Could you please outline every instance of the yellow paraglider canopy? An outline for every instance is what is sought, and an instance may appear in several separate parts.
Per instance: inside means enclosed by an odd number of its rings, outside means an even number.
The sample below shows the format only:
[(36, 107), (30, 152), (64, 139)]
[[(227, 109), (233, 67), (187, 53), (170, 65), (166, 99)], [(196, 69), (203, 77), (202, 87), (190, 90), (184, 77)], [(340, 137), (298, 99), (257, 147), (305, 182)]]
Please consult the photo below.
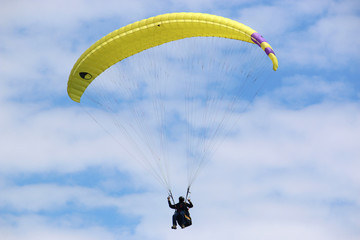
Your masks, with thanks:
[(72, 100), (79, 102), (81, 97), (88, 86), (97, 76), (116, 63), (126, 58), (142, 51), (168, 42), (191, 37), (218, 37), (234, 39), (257, 44), (263, 49), (273, 62), (273, 69), (277, 71), (278, 65), (278, 61), (271, 47), (260, 34), (246, 25), (230, 19), (214, 15), (199, 13), (171, 13), (157, 16), (139, 21), (121, 28), (107, 35), (99, 40), (83, 53), (74, 65), (69, 78), (67, 91)]

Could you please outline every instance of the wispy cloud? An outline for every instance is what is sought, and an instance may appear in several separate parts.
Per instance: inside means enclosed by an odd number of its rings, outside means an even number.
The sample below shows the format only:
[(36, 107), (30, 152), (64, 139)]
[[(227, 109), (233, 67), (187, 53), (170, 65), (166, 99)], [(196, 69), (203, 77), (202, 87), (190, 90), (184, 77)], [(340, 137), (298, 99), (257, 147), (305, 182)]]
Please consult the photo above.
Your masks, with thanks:
[[(357, 1), (279, 1), (265, 4), (260, 1), (141, 1), (49, 1), (19, 1), (4, 1), (1, 6), (0, 37), (0, 109), (0, 236), (10, 239), (179, 239), (187, 238), (208, 239), (216, 238), (273, 239), (358, 239), (360, 235), (359, 209), (360, 157), (358, 138), (360, 132), (358, 68), (360, 51), (357, 30), (360, 26), (359, 5)], [(76, 104), (71, 102), (66, 93), (66, 85), (69, 71), (79, 55), (100, 37), (120, 27), (141, 19), (163, 13), (179, 11), (209, 12), (231, 18), (249, 25), (261, 33), (274, 48), (280, 62), (280, 67), (246, 113), (242, 114), (233, 135), (226, 138), (193, 187), (192, 197), (195, 205), (191, 212), (195, 223), (192, 227), (175, 233), (170, 229), (172, 212), (167, 207), (165, 194), (137, 163), (128, 158), (125, 151)], [(183, 189), (177, 188), (175, 194), (180, 194)], [(181, 182), (181, 175), (174, 183)]]

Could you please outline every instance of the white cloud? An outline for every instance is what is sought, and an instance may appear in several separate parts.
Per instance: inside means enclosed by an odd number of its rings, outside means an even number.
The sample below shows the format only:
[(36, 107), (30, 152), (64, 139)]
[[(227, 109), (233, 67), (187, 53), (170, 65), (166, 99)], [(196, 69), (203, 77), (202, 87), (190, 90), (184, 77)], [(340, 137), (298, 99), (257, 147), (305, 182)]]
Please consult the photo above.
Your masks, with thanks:
[(317, 2), (305, 1), (291, 1), (274, 3), (266, 6), (262, 5), (256, 5), (239, 10), (239, 16), (237, 20), (247, 24), (262, 34), (269, 42), (275, 50), (278, 56), (281, 65), (289, 68), (289, 64), (293, 64), (330, 69), (338, 69), (347, 65), (350, 61), (359, 60), (360, 49), (353, 39), (359, 39), (359, 33), (354, 29), (358, 29), (360, 24), (360, 19), (357, 13), (359, 6), (355, 1), (337, 1), (326, 0)]
[(344, 67), (352, 61), (357, 60), (360, 50), (356, 44), (352, 44), (354, 39), (359, 38), (358, 33), (352, 30), (360, 27), (360, 18), (355, 16), (332, 16), (330, 17), (321, 19), (315, 23), (307, 30), (302, 33), (291, 34), (285, 45), (287, 52), (281, 52), (286, 59), (290, 59), (288, 63), (292, 63), (310, 66), (314, 64), (320, 68), (333, 69), (339, 69)]
[[(83, 164), (83, 155), (91, 155), (91, 147), (86, 146), (88, 134), (97, 134), (91, 132), (94, 127), (83, 114), (59, 109), (45, 110), (32, 104), (12, 104), (7, 106), (7, 113), (1, 120), (4, 129), (0, 138), (1, 144), (4, 148), (0, 154), (1, 158), (2, 171), (8, 171), (12, 169), (20, 170), (43, 169), (56, 168), (62, 166), (71, 169), (78, 169), (79, 165)], [(80, 144), (74, 142), (80, 137), (85, 141)], [(82, 128), (83, 135), (76, 130)], [(73, 128), (74, 124), (77, 127)], [(74, 158), (78, 161), (73, 161)]]
[(15, 1), (6, 1), (3, 5), (2, 12), (4, 21), (2, 21), (2, 26), (30, 26), (34, 25), (47, 26), (56, 26), (77, 27), (81, 21), (92, 21), (93, 19), (102, 18), (102, 19), (120, 15), (124, 19), (131, 18), (135, 16), (142, 16), (147, 11), (151, 10), (153, 4), (149, 4), (147, 1), (139, 0), (135, 0), (130, 2), (126, 1), (120, 1), (110, 0), (105, 3), (92, 0), (81, 0), (71, 1), (67, 0), (63, 1), (55, 1), (51, 2), (42, 0), (37, 0), (30, 2), (23, 0), (17, 0)]
[[(133, 237), (147, 239), (157, 238), (162, 239), (179, 238), (183, 236), (196, 236), (200, 239), (206, 239), (206, 232), (210, 231), (211, 236), (231, 235), (250, 238), (263, 238), (265, 233), (271, 239), (285, 238), (294, 234), (312, 239), (336, 239), (349, 231), (349, 239), (356, 239), (356, 230), (341, 224), (343, 220), (350, 221), (351, 225), (359, 225), (353, 213), (341, 210), (334, 216), (329, 215), (331, 201), (342, 199), (356, 204), (360, 201), (356, 191), (359, 180), (357, 171), (359, 151), (355, 141), (359, 131), (359, 124), (356, 107), (351, 105), (347, 107), (339, 105), (336, 109), (325, 104), (295, 111), (282, 109), (264, 108), (260, 105), (241, 120), (241, 136), (225, 143), (214, 159), (219, 159), (206, 167), (192, 189), (195, 207), (192, 211), (195, 225), (176, 236), (167, 229), (170, 225), (171, 210), (167, 209), (165, 197), (158, 193), (152, 196), (136, 195), (119, 198), (115, 198), (96, 190), (78, 187), (62, 187), (51, 184), (30, 185), (21, 187), (12, 186), (2, 189), (1, 205), (13, 209), (31, 211), (58, 209), (69, 201), (73, 201), (80, 205), (91, 209), (103, 206), (116, 206), (120, 209), (142, 216), (142, 220)], [(28, 230), (27, 235), (32, 236), (48, 232), (48, 227), (38, 223), (39, 232)], [(76, 237), (79, 230), (73, 230), (68, 234)], [(144, 198), (153, 208), (143, 204)], [(14, 235), (15, 230), (6, 229)], [(335, 138), (328, 137), (330, 131)], [(162, 212), (155, 217), (154, 212)], [(241, 228), (240, 234), (236, 229)], [(107, 232), (100, 232), (106, 236)]]
[[(268, 103), (264, 105), (259, 102), (254, 109), (240, 119), (240, 136), (226, 141), (217, 154), (214, 161), (206, 167), (193, 187), (193, 199), (195, 206), (192, 212), (194, 226), (181, 232), (170, 232), (171, 210), (167, 209), (165, 196), (161, 196), (161, 191), (156, 193), (125, 196), (119, 198), (108, 196), (106, 192), (80, 187), (60, 186), (53, 184), (25, 185), (20, 187), (10, 185), (2, 186), (1, 205), (9, 210), (32, 212), (50, 212), (54, 209), (62, 209), (70, 200), (84, 208), (94, 209), (104, 206), (115, 206), (121, 211), (141, 216), (141, 221), (133, 234), (121, 232), (129, 239), (174, 239), (195, 236), (201, 240), (209, 237), (234, 236), (252, 239), (269, 239), (288, 238), (295, 234), (300, 239), (337, 239), (342, 236), (346, 236), (350, 239), (355, 239), (358, 233), (352, 227), (360, 224), (356, 219), (357, 212), (347, 212), (352, 206), (339, 207), (331, 206), (331, 202), (342, 200), (351, 204), (358, 204), (360, 200), (357, 192), (359, 180), (357, 170), (360, 166), (358, 160), (360, 155), (356, 142), (360, 127), (357, 105), (347, 104), (329, 105), (325, 103), (296, 110), (288, 110)], [(50, 237), (58, 232), (54, 228), (59, 229), (55, 220), (41, 218), (30, 223), (29, 216), (24, 215), (15, 219), (1, 218), (5, 223), (0, 231), (6, 232), (10, 239), (23, 239), (25, 235), (33, 237)], [(70, 222), (68, 227), (61, 226), (62, 236), (81, 239), (87, 237), (86, 231), (94, 232), (93, 239), (103, 238), (113, 239), (115, 232), (91, 227), (84, 229), (70, 227), (77, 224)], [(52, 111), (48, 115), (63, 119)], [(153, 207), (149, 208), (147, 204), (143, 204), (144, 198)], [(7, 225), (13, 220), (16, 225)], [(90, 163), (83, 162), (84, 166)]]
[(20, 239), (24, 240), (31, 239), (75, 239), (94, 239), (100, 239), (111, 240), (118, 238), (113, 234), (100, 227), (75, 228), (71, 227), (77, 221), (75, 218), (71, 219), (62, 219), (58, 220), (56, 224), (53, 222), (49, 222), (48, 218), (35, 215), (27, 215), (29, 216), (16, 217), (12, 217), (2, 216), (0, 220), (0, 233), (3, 239), (8, 240), (16, 240)]
[[(309, 26), (302, 31), (298, 32), (291, 32), (285, 41), (284, 48), (281, 49), (281, 53), (289, 61), (286, 63), (292, 63), (310, 66), (315, 66), (328, 69), (339, 69), (344, 67), (354, 60), (359, 60), (358, 58), (360, 51), (359, 47), (354, 43), (353, 39), (359, 39), (359, 34), (353, 29), (358, 29), (360, 26), (360, 17), (354, 13), (355, 12), (344, 15), (335, 11), (335, 13), (330, 11), (339, 8), (341, 4), (333, 4), (329, 11), (332, 12), (315, 20)], [(286, 47), (287, 51), (283, 51)]]
[[(105, 4), (95, 1), (2, 1), (0, 45), (2, 79), (0, 83), (0, 193), (0, 236), (10, 239), (179, 239), (187, 238), (208, 239), (216, 238), (273, 239), (359, 239), (359, 182), (360, 156), (358, 138), (360, 134), (359, 109), (357, 102), (350, 102), (349, 97), (357, 91), (340, 79), (327, 79), (321, 75), (309, 76), (307, 72), (295, 73), (293, 65), (317, 67), (346, 72), (350, 68), (357, 68), (350, 60), (357, 61), (360, 49), (356, 44), (359, 21), (357, 1), (310, 1), (279, 2), (266, 6), (246, 1), (243, 10), (232, 9), (232, 4), (243, 5), (237, 1), (228, 2), (220, 1), (161, 1), (156, 3), (145, 1), (109, 1)], [(78, 107), (52, 106), (53, 94), (69, 101), (65, 92), (68, 73), (77, 57), (93, 40), (81, 39), (82, 31), (87, 31), (86, 37), (96, 33), (97, 29), (83, 29), (83, 25), (106, 19), (118, 20), (116, 27), (157, 14), (179, 10), (208, 11), (245, 22), (265, 36), (278, 53), (280, 63), (292, 76), (283, 79), (283, 86), (261, 98), (239, 121), (238, 134), (226, 140), (213, 159), (206, 167), (194, 184), (192, 197), (196, 207), (191, 211), (195, 225), (185, 230), (172, 231), (170, 227), (172, 211), (167, 208), (165, 195), (136, 163), (129, 161), (110, 136), (105, 133)], [(114, 167), (132, 173), (131, 183), (115, 182), (108, 179), (94, 188), (64, 185), (60, 183), (14, 185), (13, 180), (20, 174), (57, 172), (64, 175), (96, 166)], [(140, 217), (140, 224), (130, 231), (128, 226), (119, 226), (119, 230), (110, 229), (106, 226), (85, 223), (86, 214), (81, 216), (64, 214), (55, 218), (51, 216), (51, 211), (61, 211), (70, 201), (84, 209), (91, 210), (112, 206), (122, 213)], [(114, 197), (106, 190), (113, 189), (114, 185), (143, 186), (151, 192)], [(176, 185), (187, 180), (180, 175), (175, 180)], [(45, 97), (37, 97), (40, 92), (49, 92)], [(178, 187), (174, 192), (177, 196), (183, 190)], [(100, 28), (109, 27), (107, 22)], [(14, 97), (21, 101), (11, 102)]]
[(116, 197), (108, 196), (106, 193), (96, 189), (76, 186), (64, 186), (53, 184), (28, 184), (30, 185), (18, 186), (11, 185), (3, 187), (1, 190), (2, 194), (0, 198), (0, 207), (13, 210), (16, 212), (35, 213), (42, 212), (50, 212), (66, 208), (68, 203), (74, 203), (80, 209), (94, 209), (104, 207), (115, 207), (120, 213), (124, 213), (137, 215), (146, 210), (146, 207), (141, 207), (142, 198), (150, 198), (151, 195), (147, 194), (127, 194), (126, 196)]

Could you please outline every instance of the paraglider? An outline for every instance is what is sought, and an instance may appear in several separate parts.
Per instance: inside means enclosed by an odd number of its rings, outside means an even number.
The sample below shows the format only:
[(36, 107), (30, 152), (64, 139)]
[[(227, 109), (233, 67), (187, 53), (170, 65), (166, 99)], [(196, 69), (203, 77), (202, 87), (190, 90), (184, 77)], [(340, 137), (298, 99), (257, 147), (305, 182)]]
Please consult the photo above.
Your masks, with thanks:
[(177, 222), (181, 228), (184, 228), (189, 226), (192, 225), (192, 221), (190, 216), (189, 209), (193, 207), (193, 204), (189, 198), (185, 202), (185, 198), (181, 196), (179, 198), (179, 202), (176, 204), (172, 204), (170, 200), (171, 196), (168, 196), (168, 204), (171, 209), (175, 209), (175, 213), (173, 214), (172, 221), (172, 229), (177, 229)]
[(263, 37), (254, 30), (247, 26), (236, 21), (222, 17), (208, 14), (198, 13), (173, 13), (169, 14), (165, 14), (139, 21), (121, 28), (105, 36), (94, 44), (82, 54), (75, 64), (70, 74), (68, 84), (68, 94), (73, 101), (80, 102), (81, 97), (89, 84), (104, 71), (116, 63), (135, 54), (150, 48), (169, 42), (185, 38), (196, 37), (218, 37), (234, 39), (256, 44), (264, 50), (271, 60), (273, 64), (273, 70), (277, 71), (278, 65), (278, 61), (272, 48)]
[[(149, 18), (128, 25), (108, 34), (96, 42), (79, 57), (71, 71), (68, 82), (67, 91), (70, 98), (74, 101), (84, 104), (86, 111), (119, 143), (132, 159), (139, 162), (171, 193), (170, 165), (182, 168), (181, 161), (186, 160), (188, 180), (187, 186), (188, 192), (200, 171), (209, 160), (236, 123), (240, 114), (257, 94), (263, 83), (259, 77), (268, 67), (268, 60), (263, 60), (264, 56), (270, 58), (274, 72), (278, 67), (278, 60), (271, 46), (259, 33), (242, 23), (223, 17), (200, 13), (170, 13)], [(191, 225), (191, 217), (183, 208), (175, 217), (181, 226)], [(117, 67), (116, 78), (104, 77), (113, 67)], [(192, 207), (192, 203), (187, 198), (183, 200), (186, 207)], [(258, 49), (252, 50), (257, 44), (266, 54), (258, 54)], [(106, 114), (111, 120), (101, 123)], [(174, 203), (168, 206), (177, 208)], [(168, 151), (177, 152), (169, 155)], [(184, 221), (189, 216), (190, 222)]]

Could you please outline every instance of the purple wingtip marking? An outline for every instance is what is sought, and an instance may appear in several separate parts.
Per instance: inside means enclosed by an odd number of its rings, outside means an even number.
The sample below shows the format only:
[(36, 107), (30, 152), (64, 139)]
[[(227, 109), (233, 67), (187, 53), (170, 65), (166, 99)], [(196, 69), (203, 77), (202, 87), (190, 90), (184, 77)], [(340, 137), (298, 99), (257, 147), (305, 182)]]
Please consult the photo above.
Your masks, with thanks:
[(255, 43), (260, 47), (262, 42), (266, 42), (266, 40), (258, 33), (256, 32), (252, 34), (251, 37), (254, 43)]
[[(266, 42), (268, 42), (258, 33), (256, 32), (251, 35), (251, 37), (252, 41), (258, 45), (260, 47), (261, 47), (261, 43)], [(270, 55), (268, 54), (273, 53), (275, 55), (274, 51), (269, 47), (266, 47), (268, 48), (264, 48), (266, 49), (264, 50), (267, 55)]]
[(274, 51), (269, 47), (265, 48), (265, 51), (268, 56), (271, 52), (272, 53), (275, 55)]

